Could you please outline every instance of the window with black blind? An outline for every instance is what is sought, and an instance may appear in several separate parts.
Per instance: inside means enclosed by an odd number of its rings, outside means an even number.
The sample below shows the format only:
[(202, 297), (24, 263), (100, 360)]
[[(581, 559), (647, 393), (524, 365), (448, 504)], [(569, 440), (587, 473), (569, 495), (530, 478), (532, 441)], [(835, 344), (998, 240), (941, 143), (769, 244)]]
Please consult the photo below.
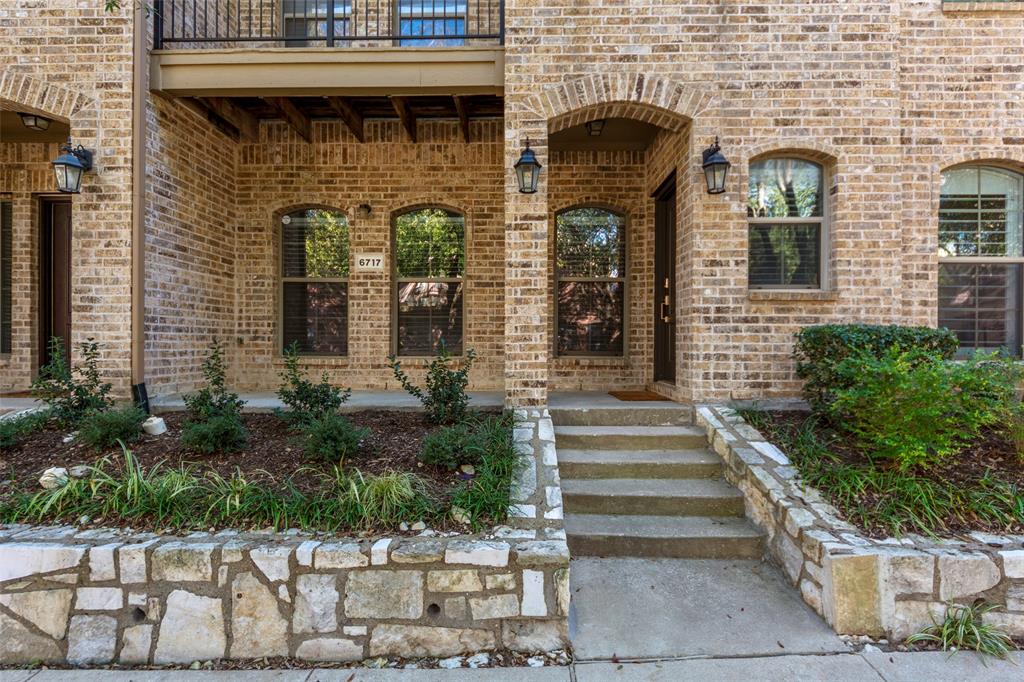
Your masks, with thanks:
[(0, 201), (0, 353), (12, 353), (12, 270), (13, 266), (12, 251), (12, 201)]
[(615, 212), (601, 207), (579, 207), (560, 212), (556, 217), (556, 287), (557, 353), (561, 355), (622, 355), (624, 350), (625, 318), (626, 218)]
[(348, 315), (349, 234), (347, 218), (343, 213), (327, 209), (309, 208), (287, 214), (281, 218), (281, 281), (282, 349), (296, 343), (301, 353), (316, 355), (343, 355), (347, 354)]
[(395, 307), (395, 346), (398, 355), (421, 356), (436, 354), (442, 346), (455, 356), (463, 352), (464, 279), (465, 267), (465, 219), (461, 214), (440, 207), (428, 207), (402, 213), (394, 219)]
[(351, 26), (352, 4), (351, 0), (282, 0), (284, 34), (286, 38), (310, 38), (309, 42), (298, 42), (292, 41), (287, 44), (296, 47), (323, 45), (328, 35), (328, 26), (333, 25), (333, 38), (351, 36)]
[(772, 158), (751, 162), (748, 191), (748, 287), (754, 289), (785, 288), (822, 288), (822, 274), (824, 227), (824, 171), (819, 164), (796, 158)]
[(963, 350), (982, 349), (999, 349), (1016, 356), (1021, 356), (1022, 332), (1022, 270), (1024, 263), (1022, 248), (1022, 228), (1024, 180), (1019, 173), (995, 167), (972, 166), (949, 170), (942, 173), (939, 212), (939, 267), (938, 324), (955, 332)]

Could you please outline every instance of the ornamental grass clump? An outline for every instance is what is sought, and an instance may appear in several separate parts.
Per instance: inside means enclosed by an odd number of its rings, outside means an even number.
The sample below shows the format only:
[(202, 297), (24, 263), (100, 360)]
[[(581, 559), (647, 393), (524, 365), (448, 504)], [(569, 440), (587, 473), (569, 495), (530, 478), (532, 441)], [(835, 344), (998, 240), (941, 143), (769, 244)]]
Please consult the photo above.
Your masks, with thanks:
[(934, 644), (944, 651), (972, 650), (986, 656), (1004, 659), (1015, 649), (1014, 642), (1006, 632), (994, 625), (984, 622), (984, 615), (1001, 608), (997, 605), (980, 602), (972, 605), (947, 604), (942, 622), (935, 622), (921, 632), (911, 636), (905, 641), (909, 645), (923, 643)]
[(513, 438), (514, 418), (510, 412), (501, 415), (482, 417), (473, 423), (476, 463), (474, 476), (457, 487), (452, 495), (451, 504), (453, 509), (457, 508), (464, 511), (475, 530), (488, 523), (495, 524), (505, 521), (511, 503), (512, 481), (524, 467), (524, 461), (517, 450)]

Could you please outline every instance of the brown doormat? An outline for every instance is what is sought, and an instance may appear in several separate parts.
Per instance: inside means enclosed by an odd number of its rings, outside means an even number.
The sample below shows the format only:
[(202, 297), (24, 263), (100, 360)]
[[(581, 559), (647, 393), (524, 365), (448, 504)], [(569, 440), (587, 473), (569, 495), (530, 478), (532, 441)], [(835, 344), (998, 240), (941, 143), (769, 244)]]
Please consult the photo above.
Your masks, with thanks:
[(651, 391), (645, 390), (627, 390), (623, 391), (609, 391), (609, 395), (614, 397), (621, 401), (667, 401), (671, 402), (671, 399)]

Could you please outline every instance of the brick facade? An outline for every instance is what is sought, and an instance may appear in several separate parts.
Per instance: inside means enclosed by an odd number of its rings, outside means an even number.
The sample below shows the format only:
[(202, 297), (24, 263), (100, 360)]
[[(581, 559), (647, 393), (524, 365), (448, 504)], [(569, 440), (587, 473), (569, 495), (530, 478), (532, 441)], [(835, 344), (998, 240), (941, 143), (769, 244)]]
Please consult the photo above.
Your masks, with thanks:
[[(677, 173), (677, 380), (671, 396), (685, 401), (791, 395), (798, 390), (790, 357), (793, 331), (810, 323), (851, 320), (936, 324), (938, 175), (949, 166), (978, 159), (1024, 168), (1024, 119), (1020, 99), (1024, 14), (1016, 2), (952, 12), (938, 0), (863, 2), (795, 0), (773, 3), (691, 1), (661, 4), (631, 0), (597, 9), (562, 0), (506, 1), (505, 118), (473, 122), (471, 143), (461, 140), (456, 121), (420, 122), (418, 143), (411, 143), (396, 122), (368, 120), (366, 142), (360, 144), (335, 120), (314, 123), (312, 144), (300, 140), (283, 123), (262, 123), (258, 143), (235, 142), (178, 102), (152, 97), (148, 109), (146, 378), (155, 394), (193, 388), (204, 346), (214, 335), (228, 340), (234, 380), (241, 389), (271, 390), (278, 370), (275, 220), (283, 210), (310, 203), (337, 208), (349, 215), (352, 251), (390, 252), (390, 214), (403, 207), (436, 202), (465, 212), (468, 229), (466, 346), (479, 352), (473, 388), (501, 389), (514, 404), (544, 404), (548, 390), (638, 388), (651, 385), (653, 191), (674, 168)], [(130, 179), (130, 18), (102, 16), (99, 1), (95, 11), (67, 2), (17, 2), (17, 11), (0, 10), (0, 103), (70, 119), (75, 140), (99, 149), (99, 166), (76, 201), (76, 336), (97, 335), (110, 347), (109, 366), (122, 389), (127, 382)], [(555, 211), (585, 202), (615, 206), (629, 218), (629, 344), (624, 359), (555, 358), (552, 267)], [(824, 165), (828, 178), (828, 285), (820, 293), (747, 290), (746, 180), (749, 161), (777, 153), (806, 156)], [(349, 357), (308, 362), (353, 388), (390, 388), (391, 283), (388, 274), (351, 272)], [(664, 129), (645, 152), (548, 152), (548, 135), (599, 117), (633, 117)], [(1, 150), (0, 192), (31, 194), (28, 165), (45, 163), (52, 150)], [(17, 270), (16, 334), (32, 343), (31, 242), (19, 242)], [(699, 152), (718, 136), (732, 165), (726, 193), (711, 197), (704, 189)], [(544, 166), (537, 194), (519, 195), (511, 169), (527, 136)], [(0, 387), (25, 387), (35, 352), (21, 349), (0, 361)], [(74, 26), (87, 46), (57, 61), (43, 55)], [(16, 201), (16, 234), (31, 240), (31, 200)], [(354, 211), (363, 202), (373, 207), (367, 218)]]

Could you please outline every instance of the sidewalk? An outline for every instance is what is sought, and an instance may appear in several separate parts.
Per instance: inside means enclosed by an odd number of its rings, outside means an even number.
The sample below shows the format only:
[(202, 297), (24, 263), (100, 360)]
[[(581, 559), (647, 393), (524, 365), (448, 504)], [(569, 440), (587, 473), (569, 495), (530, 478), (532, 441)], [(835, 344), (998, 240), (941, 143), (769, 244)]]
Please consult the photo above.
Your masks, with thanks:
[(437, 670), (386, 670), (352, 669), (277, 671), (265, 670), (215, 671), (116, 671), (104, 670), (0, 671), (0, 682), (247, 682), (680, 682), (691, 680), (706, 682), (753, 680), (760, 682), (789, 682), (795, 680), (839, 682), (918, 682), (922, 680), (970, 680), (974, 682), (1001, 682), (1024, 678), (1024, 654), (1014, 654), (1016, 664), (989, 659), (984, 665), (979, 657), (971, 653), (959, 653), (951, 657), (945, 652), (813, 655), (789, 655), (747, 658), (709, 658), (636, 663), (587, 662), (568, 667)]

